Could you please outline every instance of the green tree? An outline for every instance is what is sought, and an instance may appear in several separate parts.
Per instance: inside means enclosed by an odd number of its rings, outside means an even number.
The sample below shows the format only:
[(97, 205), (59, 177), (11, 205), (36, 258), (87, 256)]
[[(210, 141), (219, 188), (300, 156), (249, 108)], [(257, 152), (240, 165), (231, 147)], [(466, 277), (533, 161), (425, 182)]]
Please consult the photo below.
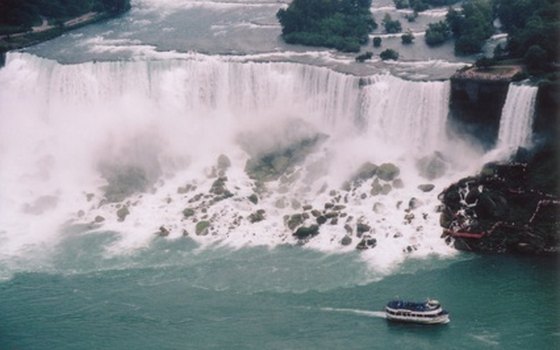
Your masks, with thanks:
[(382, 23), (387, 33), (397, 33), (402, 31), (402, 27), (400, 21), (396, 20), (393, 20), (390, 14), (386, 13), (383, 19)]
[(382, 43), (382, 38), (377, 36), (373, 38), (373, 46), (376, 47), (380, 47)]
[(403, 44), (412, 44), (415, 38), (413, 33), (410, 31), (408, 31), (408, 32), (402, 35), (401, 38)]
[(440, 21), (438, 22), (429, 24), (425, 34), (425, 42), (430, 46), (434, 46), (442, 44), (450, 38), (452, 33), (450, 28), (446, 21)]
[(361, 45), (367, 43), (369, 33), (378, 26), (375, 22), (370, 12), (371, 0), (294, 0), (286, 9), (282, 9), (277, 12), (277, 17), (282, 27), (282, 37), (286, 42), (313, 46), (321, 46), (335, 48), (342, 51), (353, 52), (359, 51)]
[(399, 53), (396, 51), (391, 49), (387, 49), (380, 53), (380, 58), (383, 60), (398, 60), (399, 56)]
[(546, 51), (541, 47), (537, 45), (532, 45), (534, 46), (529, 47), (524, 57), (525, 62), (527, 66), (530, 70), (540, 70), (545, 68), (548, 64), (548, 55)]

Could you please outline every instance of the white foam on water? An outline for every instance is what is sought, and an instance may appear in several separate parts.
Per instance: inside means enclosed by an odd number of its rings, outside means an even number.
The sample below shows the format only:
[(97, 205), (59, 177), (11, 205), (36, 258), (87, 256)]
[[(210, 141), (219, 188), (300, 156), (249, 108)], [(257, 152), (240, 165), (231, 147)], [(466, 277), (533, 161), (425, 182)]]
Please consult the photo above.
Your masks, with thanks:
[(376, 318), (386, 318), (385, 312), (381, 311), (374, 311), (358, 309), (335, 308), (334, 308), (325, 307), (320, 309), (323, 311), (332, 312), (334, 312), (347, 313)]

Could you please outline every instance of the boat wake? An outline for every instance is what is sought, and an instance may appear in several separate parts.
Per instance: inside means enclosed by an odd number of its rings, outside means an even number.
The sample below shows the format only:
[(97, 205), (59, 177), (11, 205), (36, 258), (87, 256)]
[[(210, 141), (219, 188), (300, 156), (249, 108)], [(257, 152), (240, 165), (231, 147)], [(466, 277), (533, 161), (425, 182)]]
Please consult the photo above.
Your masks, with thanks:
[(370, 317), (375, 318), (386, 318), (385, 312), (383, 311), (374, 311), (358, 309), (337, 308), (323, 307), (325, 308), (321, 308), (321, 311), (331, 312), (346, 313), (354, 314), (362, 316)]

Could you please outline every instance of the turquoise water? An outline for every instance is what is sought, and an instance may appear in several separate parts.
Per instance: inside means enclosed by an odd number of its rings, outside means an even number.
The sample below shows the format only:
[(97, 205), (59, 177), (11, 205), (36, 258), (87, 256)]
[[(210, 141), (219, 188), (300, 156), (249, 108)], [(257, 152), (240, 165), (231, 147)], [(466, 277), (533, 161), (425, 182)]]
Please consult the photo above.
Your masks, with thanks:
[[(560, 347), (558, 268), (556, 259), (463, 255), (447, 260), (432, 259), (409, 261), (384, 278), (373, 272), (353, 254), (328, 255), (296, 247), (226, 249), (222, 248), (199, 249), (190, 240), (156, 241), (150, 248), (123, 256), (104, 257), (101, 250), (91, 249), (102, 241), (111, 242), (111, 234), (78, 236), (62, 242), (44, 272), (20, 272), (0, 283), (0, 349), (371, 349), (396, 347), (400, 349), (556, 349)], [(425, 326), (388, 323), (379, 312), (387, 301), (396, 296), (413, 299), (437, 297), (450, 312), (452, 322), (441, 326)]]

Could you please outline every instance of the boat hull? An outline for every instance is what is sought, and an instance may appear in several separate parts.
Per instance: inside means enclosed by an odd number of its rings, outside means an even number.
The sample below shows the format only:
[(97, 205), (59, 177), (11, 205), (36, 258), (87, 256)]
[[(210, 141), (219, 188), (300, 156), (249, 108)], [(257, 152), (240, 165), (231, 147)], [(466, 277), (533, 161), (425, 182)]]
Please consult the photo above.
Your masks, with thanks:
[(424, 324), (445, 324), (450, 322), (449, 316), (450, 315), (446, 314), (430, 317), (406, 316), (392, 315), (386, 312), (386, 319), (390, 321), (397, 322), (413, 323)]

